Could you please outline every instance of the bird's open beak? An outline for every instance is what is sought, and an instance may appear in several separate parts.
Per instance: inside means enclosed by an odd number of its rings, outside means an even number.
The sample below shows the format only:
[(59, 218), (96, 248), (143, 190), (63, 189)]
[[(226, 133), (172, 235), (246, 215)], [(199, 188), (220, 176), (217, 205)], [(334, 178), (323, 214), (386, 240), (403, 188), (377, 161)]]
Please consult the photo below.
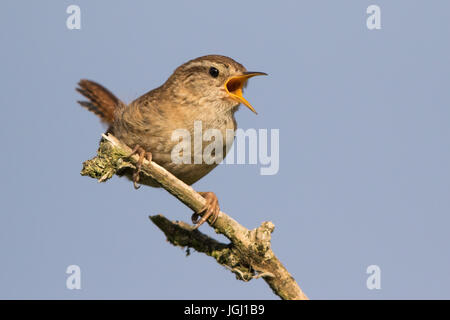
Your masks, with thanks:
[(227, 80), (225, 84), (225, 88), (228, 94), (235, 100), (245, 105), (252, 111), (256, 114), (258, 113), (255, 110), (247, 100), (243, 97), (242, 90), (246, 83), (249, 78), (260, 75), (268, 75), (263, 72), (244, 72), (243, 74), (231, 77)]

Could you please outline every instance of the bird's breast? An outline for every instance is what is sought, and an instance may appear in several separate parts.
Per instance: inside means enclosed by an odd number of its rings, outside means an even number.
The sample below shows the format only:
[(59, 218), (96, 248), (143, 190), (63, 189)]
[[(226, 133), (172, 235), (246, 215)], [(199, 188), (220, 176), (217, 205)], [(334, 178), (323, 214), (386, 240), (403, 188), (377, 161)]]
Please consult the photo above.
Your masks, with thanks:
[(151, 152), (154, 161), (188, 184), (192, 184), (207, 174), (222, 161), (233, 144), (236, 127), (236, 122), (234, 118), (234, 112), (226, 112), (214, 107), (167, 105), (161, 105), (137, 103), (134, 103), (123, 109), (116, 119), (113, 128), (113, 134), (132, 148), (138, 145), (148, 152)]

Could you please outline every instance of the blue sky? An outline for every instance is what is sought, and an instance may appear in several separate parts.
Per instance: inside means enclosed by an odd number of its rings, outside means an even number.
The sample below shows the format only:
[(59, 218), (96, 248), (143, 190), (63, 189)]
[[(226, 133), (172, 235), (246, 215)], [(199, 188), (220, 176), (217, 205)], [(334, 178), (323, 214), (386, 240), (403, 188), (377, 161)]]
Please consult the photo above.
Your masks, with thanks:
[[(80, 78), (89, 78), (103, 84), (127, 103), (163, 83), (177, 66), (192, 58), (212, 53), (230, 56), (251, 70), (266, 71), (270, 76), (249, 82), (245, 95), (259, 113), (257, 117), (244, 107), (236, 114), (239, 128), (280, 129), (280, 167), (277, 175), (261, 176), (259, 165), (222, 165), (193, 186), (199, 191), (215, 191), (224, 210), (250, 229), (265, 221), (275, 222), (272, 244), (275, 252), (311, 299), (450, 298), (449, 216), (450, 208), (450, 90), (449, 38), (450, 24), (447, 18), (450, 5), (442, 1), (326, 1), (235, 2), (190, 1), (170, 3), (161, 1), (112, 2), (102, 1), (4, 1), (0, 14), (1, 70), (0, 77), (2, 121), (0, 128), (3, 150), (0, 164), (3, 169), (0, 190), (0, 298), (29, 298), (92, 299), (97, 298), (180, 299), (269, 299), (276, 298), (261, 278), (244, 284), (208, 257), (194, 252), (187, 258), (181, 249), (170, 246), (147, 216), (160, 212), (170, 218), (188, 221), (192, 212), (163, 190), (143, 187), (136, 192), (128, 180), (115, 178), (103, 185), (79, 174), (82, 162), (94, 156), (103, 127), (95, 116), (76, 105), (80, 97), (73, 89)], [(82, 269), (82, 290), (67, 290), (65, 269), (74, 263)], [(369, 31), (366, 26), (366, 8), (373, 3), (381, 7), (381, 30)], [(66, 8), (72, 3), (81, 6), (81, 30), (66, 29)], [(377, 264), (381, 270), (381, 290), (366, 289), (366, 267)], [(213, 235), (206, 225), (201, 230)]]

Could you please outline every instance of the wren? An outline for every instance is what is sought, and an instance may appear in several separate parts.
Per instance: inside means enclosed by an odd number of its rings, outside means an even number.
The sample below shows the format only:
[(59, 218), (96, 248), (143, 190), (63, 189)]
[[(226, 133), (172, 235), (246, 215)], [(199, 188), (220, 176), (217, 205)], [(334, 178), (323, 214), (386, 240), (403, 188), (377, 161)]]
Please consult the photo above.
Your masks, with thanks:
[[(89, 101), (79, 101), (80, 105), (99, 116), (108, 126), (108, 131), (131, 148), (140, 156), (135, 171), (125, 175), (134, 182), (134, 187), (138, 189), (138, 181), (154, 187), (159, 187), (158, 182), (139, 174), (144, 158), (155, 162), (189, 185), (193, 184), (211, 171), (218, 163), (175, 163), (171, 157), (171, 151), (178, 142), (172, 140), (172, 131), (179, 129), (187, 129), (193, 137), (194, 122), (201, 122), (203, 131), (210, 129), (219, 129), (223, 137), (223, 158), (234, 139), (225, 141), (227, 131), (235, 131), (237, 126), (234, 114), (241, 103), (256, 113), (253, 107), (243, 96), (243, 89), (250, 77), (267, 74), (260, 72), (248, 72), (244, 66), (228, 57), (219, 55), (207, 55), (189, 61), (178, 67), (163, 85), (146, 93), (129, 104), (124, 103), (108, 90), (99, 84), (89, 80), (81, 80), (77, 89)], [(192, 215), (192, 219), (196, 229), (211, 217), (210, 224), (213, 225), (220, 211), (217, 196), (212, 192), (200, 192), (208, 203), (203, 210)], [(204, 152), (197, 148), (190, 153), (193, 159), (197, 152)], [(202, 148), (207, 147), (205, 141)]]

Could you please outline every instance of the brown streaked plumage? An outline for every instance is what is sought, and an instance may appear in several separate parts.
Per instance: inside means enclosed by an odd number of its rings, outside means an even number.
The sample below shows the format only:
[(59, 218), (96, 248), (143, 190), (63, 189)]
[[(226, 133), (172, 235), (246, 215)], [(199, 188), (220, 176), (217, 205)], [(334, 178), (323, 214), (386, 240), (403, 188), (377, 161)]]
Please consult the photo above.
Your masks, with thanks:
[[(90, 101), (78, 101), (81, 105), (99, 116), (101, 120), (109, 125), (109, 131), (139, 154), (141, 160), (135, 173), (126, 173), (136, 184), (140, 178), (145, 179), (144, 183), (156, 187), (160, 187), (157, 182), (139, 175), (140, 165), (144, 157), (151, 159), (189, 185), (194, 183), (211, 171), (217, 164), (208, 164), (203, 162), (199, 164), (194, 164), (195, 151), (192, 143), (191, 164), (179, 164), (172, 162), (171, 153), (178, 141), (172, 141), (172, 132), (177, 129), (187, 129), (193, 138), (194, 121), (201, 121), (203, 133), (208, 129), (218, 129), (222, 133), (224, 150), (223, 158), (233, 141), (233, 136), (226, 141), (226, 131), (231, 129), (233, 133), (237, 126), (234, 114), (238, 109), (240, 103), (244, 103), (253, 111), (252, 107), (242, 96), (242, 89), (249, 77), (265, 74), (258, 72), (247, 72), (244, 66), (230, 58), (218, 55), (208, 55), (191, 60), (177, 68), (165, 83), (161, 86), (148, 92), (128, 105), (122, 102), (104, 87), (92, 81), (86, 80), (80, 80), (77, 90)], [(211, 192), (201, 193), (207, 200), (208, 205), (202, 218), (198, 221), (198, 213), (193, 214), (193, 221), (197, 227), (213, 215), (213, 223), (219, 212), (217, 197)], [(204, 142), (201, 153), (206, 146), (211, 142)]]

